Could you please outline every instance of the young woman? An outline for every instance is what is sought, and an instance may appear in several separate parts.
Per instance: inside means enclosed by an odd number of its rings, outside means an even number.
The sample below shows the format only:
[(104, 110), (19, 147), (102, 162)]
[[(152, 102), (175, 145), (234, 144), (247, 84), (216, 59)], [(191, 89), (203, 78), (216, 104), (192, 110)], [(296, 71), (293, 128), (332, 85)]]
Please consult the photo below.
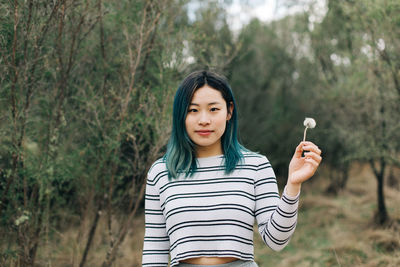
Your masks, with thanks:
[[(142, 266), (168, 266), (170, 256), (170, 266), (186, 267), (205, 266), (235, 267), (255, 266), (253, 248), (253, 225), (256, 218), (259, 232), (264, 242), (274, 250), (279, 251), (286, 246), (294, 231), (297, 220), (297, 210), (301, 184), (312, 176), (321, 162), (320, 149), (312, 142), (302, 142), (297, 146), (289, 167), (289, 176), (281, 198), (279, 195), (276, 180), (272, 167), (266, 157), (248, 150), (239, 144), (237, 138), (237, 114), (235, 101), (230, 87), (224, 78), (214, 73), (206, 71), (197, 71), (186, 77), (178, 89), (174, 100), (172, 133), (168, 145), (166, 155), (154, 163), (148, 174), (145, 202), (145, 217), (146, 225), (144, 241)], [(306, 153), (302, 156), (303, 149)]]

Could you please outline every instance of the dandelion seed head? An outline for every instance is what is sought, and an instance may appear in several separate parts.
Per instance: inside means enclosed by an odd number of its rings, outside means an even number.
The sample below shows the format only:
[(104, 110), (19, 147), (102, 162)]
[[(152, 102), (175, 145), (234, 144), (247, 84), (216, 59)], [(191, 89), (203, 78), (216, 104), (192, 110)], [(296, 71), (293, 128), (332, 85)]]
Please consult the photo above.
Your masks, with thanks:
[(304, 123), (303, 123), (305, 127), (310, 128), (315, 128), (316, 124), (316, 121), (312, 118), (305, 118)]

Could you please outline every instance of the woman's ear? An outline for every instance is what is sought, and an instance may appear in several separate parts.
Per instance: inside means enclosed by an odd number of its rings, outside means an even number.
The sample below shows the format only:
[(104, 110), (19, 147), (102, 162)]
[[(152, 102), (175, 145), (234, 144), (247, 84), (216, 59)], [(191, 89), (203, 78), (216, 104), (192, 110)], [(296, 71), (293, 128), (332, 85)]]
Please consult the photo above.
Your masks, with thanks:
[(234, 107), (233, 102), (230, 102), (228, 108), (227, 121), (229, 121), (231, 119), (233, 112)]

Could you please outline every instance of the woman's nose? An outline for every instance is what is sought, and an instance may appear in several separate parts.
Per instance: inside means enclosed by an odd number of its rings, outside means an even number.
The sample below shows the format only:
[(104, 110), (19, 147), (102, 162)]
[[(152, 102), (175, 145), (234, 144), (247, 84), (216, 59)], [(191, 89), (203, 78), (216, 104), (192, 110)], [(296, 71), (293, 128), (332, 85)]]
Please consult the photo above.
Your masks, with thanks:
[(204, 112), (202, 113), (201, 113), (198, 123), (200, 125), (205, 125), (210, 124), (211, 121), (208, 115)]

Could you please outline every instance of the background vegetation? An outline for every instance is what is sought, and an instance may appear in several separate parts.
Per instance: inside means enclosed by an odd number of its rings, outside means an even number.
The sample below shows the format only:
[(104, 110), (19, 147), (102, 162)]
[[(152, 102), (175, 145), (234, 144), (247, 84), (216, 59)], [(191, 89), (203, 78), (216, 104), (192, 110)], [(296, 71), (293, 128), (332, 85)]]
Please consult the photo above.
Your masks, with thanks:
[(303, 11), (267, 23), (254, 19), (239, 30), (230, 28), (227, 10), (232, 1), (204, 1), (200, 6), (197, 1), (58, 0), (50, 1), (0, 1), (0, 266), (140, 266), (143, 235), (143, 198), (146, 172), (153, 161), (163, 154), (170, 129), (171, 104), (175, 90), (181, 79), (191, 71), (200, 68), (215, 70), (228, 76), (239, 105), (241, 140), (249, 149), (266, 154), (274, 166), (281, 184), (285, 182), (288, 163), (295, 147), (302, 137), (304, 117), (315, 117), (318, 126), (307, 135), (322, 148), (324, 161), (316, 178), (304, 186), (298, 230), (291, 244), (280, 254), (272, 253), (262, 246), (256, 236), (256, 258), (261, 266), (268, 266), (270, 262), (287, 266), (361, 265), (370, 266), (400, 265), (400, 210), (398, 206), (400, 186), (400, 5), (398, 0), (326, 1), (327, 12), (322, 12), (313, 1), (278, 1), (282, 6), (302, 5)]

